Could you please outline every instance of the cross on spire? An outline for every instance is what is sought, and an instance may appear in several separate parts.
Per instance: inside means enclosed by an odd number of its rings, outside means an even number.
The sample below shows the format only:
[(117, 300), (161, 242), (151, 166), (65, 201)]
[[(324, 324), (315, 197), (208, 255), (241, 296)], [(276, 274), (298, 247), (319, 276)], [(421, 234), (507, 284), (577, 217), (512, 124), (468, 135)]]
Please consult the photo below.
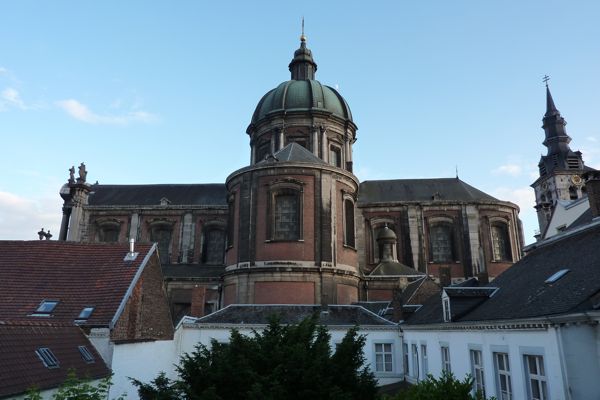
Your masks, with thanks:
[(548, 82), (550, 79), (551, 78), (547, 75), (544, 75), (543, 80), (544, 84), (545, 82), (546, 87), (548, 87)]

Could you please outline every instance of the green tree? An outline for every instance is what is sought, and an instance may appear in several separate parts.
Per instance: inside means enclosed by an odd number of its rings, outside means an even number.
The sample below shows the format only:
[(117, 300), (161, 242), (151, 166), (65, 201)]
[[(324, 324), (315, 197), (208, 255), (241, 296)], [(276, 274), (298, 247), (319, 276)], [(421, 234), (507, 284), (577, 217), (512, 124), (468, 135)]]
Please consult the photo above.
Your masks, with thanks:
[[(57, 389), (57, 392), (52, 395), (52, 400), (104, 400), (108, 399), (108, 393), (111, 385), (111, 381), (110, 377), (94, 382), (89, 379), (79, 379), (74, 370), (69, 370), (66, 381)], [(42, 398), (39, 388), (34, 388), (29, 389), (24, 400), (41, 400)], [(123, 400), (125, 396), (119, 396), (116, 400)]]
[(384, 397), (384, 400), (486, 400), (485, 396), (478, 391), (474, 396), (472, 393), (474, 379), (468, 374), (462, 381), (458, 379), (450, 372), (444, 371), (439, 378), (434, 378), (430, 373), (426, 379), (421, 381), (417, 384), (412, 386), (407, 390), (393, 397)]
[(295, 325), (282, 325), (274, 318), (262, 332), (255, 331), (247, 337), (232, 329), (229, 343), (219, 343), (213, 340), (210, 347), (198, 344), (194, 351), (183, 356), (177, 369), (178, 375), (177, 380), (169, 380), (162, 374), (152, 382), (147, 384), (134, 380), (141, 398), (145, 400), (172, 400), (177, 399), (222, 400), (230, 399), (271, 400), (282, 399), (367, 400), (376, 398), (376, 382), (373, 375), (365, 365), (365, 358), (362, 350), (365, 343), (365, 337), (358, 334), (357, 328), (350, 329), (333, 354), (330, 348), (330, 335), (327, 328), (317, 324), (317, 317), (313, 316)]

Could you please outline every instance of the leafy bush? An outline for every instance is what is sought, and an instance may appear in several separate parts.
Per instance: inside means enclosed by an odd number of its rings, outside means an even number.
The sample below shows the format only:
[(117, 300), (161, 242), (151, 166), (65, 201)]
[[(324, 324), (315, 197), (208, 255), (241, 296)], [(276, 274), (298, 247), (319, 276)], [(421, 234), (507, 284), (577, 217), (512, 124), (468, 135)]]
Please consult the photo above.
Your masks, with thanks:
[(461, 381), (454, 377), (451, 372), (444, 371), (442, 375), (437, 379), (430, 374), (423, 380), (406, 391), (394, 397), (384, 397), (384, 400), (486, 400), (485, 396), (479, 392), (472, 396), (473, 384), (474, 380), (469, 374)]

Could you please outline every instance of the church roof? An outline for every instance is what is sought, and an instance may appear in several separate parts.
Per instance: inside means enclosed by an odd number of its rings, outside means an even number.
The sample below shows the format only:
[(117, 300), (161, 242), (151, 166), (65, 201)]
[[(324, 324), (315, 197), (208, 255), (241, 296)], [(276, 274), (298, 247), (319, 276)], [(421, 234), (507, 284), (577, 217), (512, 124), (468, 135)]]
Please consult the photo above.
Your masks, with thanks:
[(277, 316), (281, 324), (296, 324), (317, 313), (319, 319), (319, 323), (328, 326), (345, 326), (352, 325), (371, 326), (375, 325), (384, 326), (394, 326), (395, 324), (383, 318), (360, 306), (344, 305), (330, 305), (324, 308), (320, 305), (263, 305), (250, 304), (246, 305), (230, 305), (205, 317), (196, 319), (195, 323), (204, 324), (268, 324), (273, 316)]
[(276, 152), (271, 156), (273, 157), (268, 157), (264, 160), (261, 161), (257, 164), (261, 164), (275, 162), (303, 162), (321, 164), (326, 164), (325, 162), (316, 156), (311, 152), (299, 144), (294, 142), (292, 142)]
[(410, 267), (396, 261), (382, 261), (377, 265), (369, 275), (370, 276), (407, 276), (424, 275), (424, 273), (416, 270)]
[(445, 201), (473, 202), (482, 201), (492, 201), (497, 202), (499, 200), (479, 190), (457, 178), (436, 178), (432, 179), (408, 179), (365, 181), (360, 184), (358, 200), (359, 203), (372, 203), (408, 201), (430, 201), (434, 200)]
[[(449, 289), (452, 293), (471, 290), (481, 295), (481, 289), (499, 288), (490, 297), (481, 296), (477, 304), (453, 321), (464, 322), (536, 318), (589, 310), (600, 308), (600, 269), (596, 266), (600, 265), (600, 254), (597, 250), (600, 245), (600, 223), (594, 223), (588, 227), (577, 232), (566, 234), (561, 239), (542, 244), (500, 275), (489, 284), (470, 289), (462, 287), (454, 289)], [(422, 308), (409, 318), (408, 324), (427, 324), (443, 322), (441, 295), (435, 295), (425, 302)]]
[(225, 184), (159, 184), (137, 185), (104, 185), (98, 184), (92, 186), (89, 198), (89, 204), (95, 206), (104, 206), (111, 205), (130, 206), (137, 205), (141, 206), (160, 205), (162, 199), (166, 199), (170, 205), (196, 205), (219, 206), (227, 206), (227, 192)]
[[(75, 320), (80, 320), (80, 313), (87, 307), (93, 307), (93, 312), (79, 325), (96, 326), (110, 326), (120, 313), (130, 290), (134, 287), (151, 254), (156, 254), (152, 244), (135, 244), (135, 250), (140, 254), (132, 261), (123, 260), (130, 250), (128, 244), (108, 243), (85, 243), (43, 240), (45, 241), (0, 241), (0, 315), (2, 319), (37, 321), (50, 319), (54, 322), (73, 324)], [(56, 302), (55, 308), (47, 312), (38, 311), (43, 302)]]

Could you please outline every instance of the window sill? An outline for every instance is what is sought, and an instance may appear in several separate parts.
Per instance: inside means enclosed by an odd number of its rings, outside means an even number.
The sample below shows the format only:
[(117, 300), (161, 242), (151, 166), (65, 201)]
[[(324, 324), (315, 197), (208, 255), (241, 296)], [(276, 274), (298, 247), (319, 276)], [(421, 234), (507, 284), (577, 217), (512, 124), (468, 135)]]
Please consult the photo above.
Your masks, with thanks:
[(443, 262), (433, 261), (428, 261), (429, 264), (437, 264), (441, 265), (456, 264), (461, 264), (461, 261), (447, 261)]
[(266, 241), (265, 239), (265, 243), (299, 243), (297, 242), (303, 243), (304, 241), (304, 239), (291, 239), (287, 240), (283, 239), (267, 239)]
[(354, 251), (356, 252), (357, 250), (358, 249), (354, 246), (349, 245), (347, 244), (343, 244), (343, 247)]

